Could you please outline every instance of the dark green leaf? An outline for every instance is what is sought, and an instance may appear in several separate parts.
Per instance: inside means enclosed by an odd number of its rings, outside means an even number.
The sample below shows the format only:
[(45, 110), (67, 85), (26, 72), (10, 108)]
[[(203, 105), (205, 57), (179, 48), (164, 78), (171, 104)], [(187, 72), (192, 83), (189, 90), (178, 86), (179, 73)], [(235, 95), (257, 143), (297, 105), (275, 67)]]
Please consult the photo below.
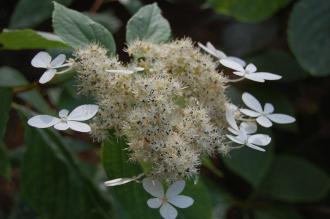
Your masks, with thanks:
[(93, 21), (93, 20), (79, 12), (69, 9), (62, 5), (55, 2), (55, 7), (53, 15), (53, 26), (55, 33), (61, 37), (64, 41), (74, 48), (80, 48), (85, 46), (93, 42), (99, 43), (105, 47), (110, 53), (115, 54), (116, 46), (112, 34), (103, 26)]
[(262, 185), (262, 191), (267, 194), (277, 199), (292, 202), (303, 202), (316, 201), (327, 195), (329, 190), (330, 184), (329, 176), (322, 170), (316, 166), (304, 159), (292, 156), (283, 155), (277, 157), (274, 161), (272, 166), (265, 180)]
[(171, 36), (171, 29), (169, 24), (167, 20), (161, 15), (161, 11), (156, 3), (148, 5), (143, 7), (129, 20), (127, 24), (126, 39), (127, 42), (132, 42), (135, 40), (143, 40), (155, 43), (159, 43), (168, 41)]
[(260, 23), (253, 23), (255, 24), (247, 23), (240, 23), (234, 22), (229, 25), (224, 30), (222, 34), (222, 43), (220, 49), (225, 51), (229, 55), (242, 56), (253, 53), (266, 47), (270, 44), (276, 39), (279, 26), (277, 20), (273, 19)]
[[(51, 15), (53, 6), (52, 5), (53, 0), (20, 0), (18, 3), (12, 16), (9, 24), (10, 28), (21, 28), (34, 27), (50, 17)], [(65, 5), (69, 5), (72, 1), (73, 0), (54, 0), (60, 3)]]
[(257, 65), (258, 67), (258, 71), (262, 71), (275, 73), (280, 75), (283, 77), (280, 81), (287, 81), (289, 82), (297, 80), (303, 79), (309, 76), (309, 74), (299, 66), (299, 64), (294, 60), (292, 56), (285, 52), (280, 50), (271, 50), (269, 51), (253, 57), (248, 60)]
[(265, 208), (254, 210), (254, 213), (255, 219), (302, 219), (302, 218), (297, 211), (292, 208), (284, 207), (269, 207)]
[(330, 74), (330, 40), (329, 42), (330, 34), (330, 1), (324, 0), (302, 0), (296, 4), (292, 12), (290, 17), (288, 30), (289, 44), (294, 54), (301, 65), (305, 69), (315, 76), (322, 76)]
[(28, 49), (36, 49), (59, 48), (66, 48), (67, 46), (60, 38), (53, 34), (48, 33), (44, 32), (37, 32), (33, 30), (29, 29), (17, 30), (7, 30), (5, 29), (0, 35), (0, 45), (5, 49), (15, 50)]
[(229, 169), (243, 178), (249, 182), (253, 187), (257, 187), (262, 181), (267, 174), (270, 168), (272, 162), (273, 156), (273, 151), (272, 146), (269, 145), (265, 147), (266, 151), (264, 152), (257, 151), (253, 149), (246, 147), (241, 148), (243, 149), (233, 150), (228, 156), (223, 159), (225, 164)]
[(4, 177), (4, 178), (8, 179), (10, 175), (10, 165), (6, 150), (3, 144), (2, 144), (6, 129), (7, 123), (9, 118), (9, 114), (11, 106), (12, 96), (12, 90), (8, 88), (0, 88), (0, 97), (1, 101), (0, 108), (0, 176)]
[(104, 198), (93, 182), (88, 179), (83, 173), (78, 165), (76, 160), (55, 132), (27, 127), (25, 135), (25, 141), (27, 148), (22, 166), (22, 191), (25, 199), (36, 211), (41, 218), (55, 219), (78, 218), (92, 219), (97, 218), (104, 219), (108, 219), (112, 218), (110, 202)]
[(212, 199), (210, 195), (210, 190), (209, 192), (207, 188), (203, 181), (200, 179), (195, 185), (193, 181), (186, 181), (186, 187), (182, 194), (187, 195), (193, 198), (194, 200), (194, 204), (190, 207), (186, 209), (178, 209), (178, 219), (201, 219), (199, 218), (207, 219), (211, 219), (212, 217)]
[(9, 112), (11, 107), (12, 95), (12, 90), (8, 88), (0, 88), (0, 98), (1, 102), (0, 107), (0, 142), (1, 142), (4, 136), (7, 124), (7, 122), (9, 118)]
[(28, 83), (27, 81), (21, 73), (15, 69), (12, 69), (14, 68), (3, 66), (5, 67), (0, 67), (0, 87), (13, 87), (27, 85)]
[[(11, 167), (7, 152), (7, 151), (4, 145), (0, 143), (0, 178), (2, 177), (6, 179), (9, 179), (11, 174)], [(0, 215), (1, 217), (1, 213)]]
[(288, 4), (292, 0), (266, 0), (268, 1), (253, 0), (208, 0), (217, 12), (222, 13), (226, 15), (232, 16), (238, 20), (246, 22), (256, 22), (264, 20), (270, 17), (277, 11)]
[[(149, 219), (159, 218), (157, 210), (148, 208), (147, 203), (149, 196), (144, 190), (141, 184), (133, 183), (126, 184), (122, 186), (112, 187), (111, 191), (113, 194), (115, 200), (117, 213), (121, 219), (130, 219), (137, 218)], [(142, 168), (138, 164), (134, 164), (128, 161), (127, 151), (123, 150), (127, 147), (123, 139), (112, 136), (102, 144), (102, 163), (109, 179), (119, 178), (126, 177), (132, 177), (137, 175), (143, 172)]]
[(121, 4), (124, 5), (127, 10), (132, 14), (136, 13), (143, 5), (141, 1), (142, 0), (136, 0), (132, 1), (120, 1)]
[(122, 23), (111, 11), (108, 11), (100, 13), (95, 13), (85, 12), (83, 13), (93, 20), (101, 24), (113, 33), (117, 32), (122, 25)]

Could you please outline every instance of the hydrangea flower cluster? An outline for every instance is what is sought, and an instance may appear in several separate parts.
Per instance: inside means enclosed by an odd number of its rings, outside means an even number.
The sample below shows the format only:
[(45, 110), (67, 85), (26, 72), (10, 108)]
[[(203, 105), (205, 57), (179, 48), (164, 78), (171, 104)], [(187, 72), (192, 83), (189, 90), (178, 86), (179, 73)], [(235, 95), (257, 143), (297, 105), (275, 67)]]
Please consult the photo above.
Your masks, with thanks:
[[(231, 150), (245, 146), (264, 152), (264, 147), (270, 143), (271, 137), (264, 134), (257, 134), (257, 124), (266, 127), (271, 127), (273, 122), (283, 124), (294, 122), (294, 118), (287, 115), (275, 113), (273, 105), (267, 102), (263, 108), (257, 99), (248, 93), (244, 93), (242, 97), (243, 101), (248, 108), (240, 108), (232, 104), (226, 94), (226, 89), (231, 82), (236, 82), (246, 79), (258, 82), (264, 82), (268, 80), (279, 80), (281, 76), (266, 72), (257, 72), (256, 66), (236, 57), (228, 56), (208, 42), (206, 46), (199, 43), (199, 48), (195, 46), (190, 39), (180, 39), (168, 43), (158, 44), (141, 41), (136, 41), (128, 45), (126, 50), (130, 58), (130, 62), (122, 64), (116, 56), (107, 56), (107, 50), (97, 44), (91, 44), (85, 48), (77, 49), (72, 58), (65, 63), (65, 56), (60, 55), (52, 61), (50, 55), (44, 52), (38, 53), (32, 60), (32, 66), (48, 69), (41, 78), (39, 83), (45, 83), (52, 79), (55, 75), (72, 69), (77, 72), (78, 92), (83, 95), (92, 96), (97, 105), (85, 105), (77, 107), (69, 114), (69, 110), (60, 110), (59, 118), (46, 115), (40, 115), (33, 117), (28, 121), (29, 125), (39, 128), (53, 127), (59, 130), (71, 129), (82, 132), (90, 132), (95, 139), (101, 141), (107, 138), (111, 129), (118, 136), (126, 136), (130, 160), (145, 163), (151, 166), (151, 171), (131, 178), (123, 178), (115, 179), (105, 182), (105, 186), (116, 186), (132, 182), (137, 182), (143, 177), (143, 186), (146, 191), (156, 198), (148, 199), (148, 206), (152, 208), (160, 208), (160, 215), (166, 219), (175, 219), (178, 211), (173, 207), (184, 208), (193, 205), (193, 199), (187, 196), (178, 195), (183, 191), (185, 183), (182, 179), (194, 178), (198, 173), (202, 156), (211, 156), (217, 153), (226, 155)], [(221, 65), (233, 70), (234, 79), (225, 75), (218, 69)], [(161, 182), (172, 183), (165, 194)], [(81, 122), (93, 118), (89, 125)], [(67, 68), (58, 73), (58, 68)]]

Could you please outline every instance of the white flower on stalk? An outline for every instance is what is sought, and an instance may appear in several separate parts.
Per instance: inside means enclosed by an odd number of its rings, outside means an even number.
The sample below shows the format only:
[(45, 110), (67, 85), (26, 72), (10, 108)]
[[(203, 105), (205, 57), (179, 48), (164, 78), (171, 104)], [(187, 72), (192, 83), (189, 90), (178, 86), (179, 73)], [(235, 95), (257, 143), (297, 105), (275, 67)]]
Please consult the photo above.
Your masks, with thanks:
[(87, 104), (79, 106), (73, 110), (70, 114), (68, 110), (64, 109), (59, 112), (59, 118), (53, 116), (47, 115), (38, 115), (33, 117), (28, 120), (28, 125), (38, 128), (46, 128), (54, 126), (55, 129), (60, 130), (66, 130), (70, 128), (75, 131), (82, 132), (90, 132), (91, 130), (90, 126), (85, 123), (80, 122), (85, 121), (90, 119), (95, 116), (97, 112), (99, 107), (97, 105)]
[(141, 67), (135, 67), (131, 69), (120, 69), (106, 70), (106, 72), (111, 73), (122, 75), (128, 75), (132, 74), (136, 72), (142, 71), (145, 69)]
[(249, 64), (244, 68), (243, 66), (236, 62), (232, 60), (228, 59), (224, 59), (220, 60), (220, 62), (222, 65), (226, 67), (234, 70), (233, 74), (234, 74), (243, 78), (258, 82), (264, 82), (267, 80), (278, 80), (282, 78), (282, 76), (276, 74), (265, 72), (257, 72), (256, 73), (257, 69), (255, 65), (251, 63)]
[(165, 194), (162, 184), (158, 180), (154, 180), (150, 178), (145, 178), (143, 181), (143, 188), (150, 194), (155, 197), (148, 200), (147, 203), (150, 208), (160, 208), (160, 212), (161, 216), (165, 219), (176, 219), (178, 212), (173, 206), (173, 205), (179, 208), (186, 208), (191, 206), (195, 202), (191, 197), (183, 195), (179, 195), (184, 189), (185, 185), (185, 181), (181, 180), (177, 181), (170, 185), (168, 189)]
[(226, 114), (226, 118), (229, 125), (228, 130), (234, 135), (230, 135), (228, 133), (226, 136), (232, 141), (236, 143), (241, 145), (245, 145), (256, 150), (262, 151), (266, 151), (264, 149), (259, 146), (265, 146), (269, 144), (271, 140), (271, 137), (267, 135), (263, 134), (252, 134), (257, 131), (257, 127), (255, 123), (251, 122), (242, 122), (238, 128), (238, 126), (235, 119), (235, 115), (238, 109), (239, 108), (234, 105), (231, 104), (227, 106)]
[(242, 94), (242, 99), (246, 106), (247, 106), (251, 109), (240, 109), (240, 112), (246, 115), (251, 117), (256, 118), (257, 123), (264, 127), (271, 127), (273, 122), (280, 124), (286, 124), (295, 122), (295, 118), (291, 116), (285, 114), (273, 113), (274, 111), (274, 107), (271, 103), (266, 103), (263, 109), (262, 106), (258, 100), (253, 96), (246, 92)]
[(138, 175), (131, 178), (119, 178), (111, 180), (104, 182), (104, 185), (109, 187), (121, 185), (134, 181), (136, 181), (144, 175), (144, 173), (142, 173)]
[(198, 43), (198, 46), (202, 48), (205, 51), (211, 55), (215, 57), (220, 60), (224, 59), (228, 59), (233, 61), (241, 65), (241, 66), (245, 66), (246, 64), (246, 62), (238, 57), (228, 56), (222, 51), (217, 49), (209, 42), (208, 43), (207, 41), (206, 46), (200, 43)]
[(35, 55), (33, 59), (31, 60), (31, 64), (33, 67), (46, 69), (46, 70), (38, 81), (42, 84), (49, 82), (56, 74), (60, 74), (57, 70), (58, 68), (62, 68), (70, 65), (68, 64), (62, 64), (66, 61), (66, 56), (63, 54), (58, 55), (55, 59), (52, 60), (51, 56), (46, 52), (39, 52), (39, 53)]

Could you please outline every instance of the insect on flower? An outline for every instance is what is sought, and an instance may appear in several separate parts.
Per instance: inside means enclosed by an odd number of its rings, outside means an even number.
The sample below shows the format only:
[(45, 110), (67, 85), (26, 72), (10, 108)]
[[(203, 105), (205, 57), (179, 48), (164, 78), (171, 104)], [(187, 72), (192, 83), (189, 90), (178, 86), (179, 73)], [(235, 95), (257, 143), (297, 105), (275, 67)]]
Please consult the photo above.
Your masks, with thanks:
[(49, 82), (56, 74), (60, 74), (65, 72), (66, 71), (58, 72), (57, 69), (69, 66), (70, 65), (69, 63), (65, 64), (62, 64), (66, 61), (66, 56), (63, 54), (58, 55), (55, 59), (52, 60), (51, 56), (46, 52), (39, 52), (31, 61), (31, 65), (34, 67), (39, 68), (43, 68), (47, 70), (43, 73), (43, 74), (39, 80), (39, 83), (43, 84)]
[(243, 78), (258, 82), (264, 82), (267, 80), (278, 80), (282, 78), (280, 75), (272, 74), (274, 73), (262, 72), (257, 72), (256, 73), (257, 69), (255, 65), (251, 63), (249, 64), (244, 68), (243, 66), (236, 62), (232, 60), (228, 59), (221, 59), (220, 62), (222, 65), (226, 67), (234, 70), (233, 74), (234, 74)]
[(242, 95), (242, 99), (246, 106), (247, 106), (251, 109), (240, 109), (241, 113), (242, 113), (248, 116), (256, 118), (257, 123), (264, 127), (271, 127), (273, 122), (280, 124), (286, 124), (295, 122), (295, 118), (288, 115), (276, 113), (272, 113), (274, 112), (274, 107), (271, 103), (266, 103), (263, 109), (260, 103), (255, 97), (250, 94), (246, 92)]
[(243, 66), (247, 65), (246, 64), (246, 62), (238, 57), (228, 56), (222, 51), (217, 49), (209, 42), (208, 43), (207, 41), (206, 46), (200, 43), (198, 43), (198, 46), (202, 48), (205, 51), (211, 55), (215, 57), (220, 60), (224, 59), (228, 59), (233, 61)]
[(80, 122), (85, 121), (90, 119), (95, 116), (97, 112), (99, 107), (96, 105), (88, 104), (86, 105), (82, 105), (76, 108), (69, 114), (68, 110), (64, 109), (59, 112), (59, 118), (53, 116), (47, 115), (38, 115), (33, 117), (28, 120), (28, 125), (38, 128), (46, 128), (54, 126), (55, 129), (60, 130), (64, 130), (71, 129), (80, 132), (90, 132), (91, 130), (90, 125)]
[(158, 180), (154, 180), (150, 178), (145, 178), (143, 181), (143, 188), (150, 194), (155, 197), (148, 200), (147, 203), (150, 208), (160, 208), (160, 212), (161, 216), (165, 219), (176, 219), (178, 212), (173, 206), (173, 205), (179, 208), (186, 208), (191, 206), (195, 202), (191, 197), (183, 195), (179, 195), (184, 189), (185, 185), (185, 181), (181, 180), (177, 181), (170, 185), (168, 189), (165, 194), (162, 184)]

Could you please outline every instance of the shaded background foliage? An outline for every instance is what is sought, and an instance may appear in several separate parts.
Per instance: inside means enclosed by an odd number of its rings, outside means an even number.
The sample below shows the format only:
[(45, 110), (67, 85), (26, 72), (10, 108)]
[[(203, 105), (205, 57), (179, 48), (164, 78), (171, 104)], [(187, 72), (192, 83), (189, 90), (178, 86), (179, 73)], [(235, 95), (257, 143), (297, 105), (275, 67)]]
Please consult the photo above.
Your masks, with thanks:
[[(242, 91), (249, 91), (265, 101), (270, 101), (279, 106), (278, 111), (294, 115), (297, 119), (296, 124), (271, 129), (274, 143), (267, 148), (267, 152), (262, 153), (246, 149), (235, 151), (225, 158), (219, 157), (204, 161), (198, 186), (189, 185), (186, 192), (197, 200), (193, 207), (180, 212), (179, 218), (202, 218), (237, 219), (244, 218), (267, 219), (314, 219), (330, 218), (329, 193), (329, 153), (330, 119), (328, 114), (330, 107), (328, 101), (330, 97), (330, 46), (330, 2), (326, 0), (271, 0), (267, 1), (249, 0), (173, 0), (169, 1), (159, 0), (158, 4), (164, 16), (170, 23), (173, 38), (190, 37), (195, 41), (204, 42), (209, 41), (229, 54), (241, 57), (256, 64), (261, 70), (273, 72), (284, 76), (282, 81), (260, 85), (248, 82), (238, 83), (236, 89), (229, 89), (229, 95), (238, 105)], [(123, 164), (125, 156), (120, 149), (125, 144), (111, 139), (101, 145), (94, 143), (85, 135), (68, 132), (60, 135), (50, 130), (36, 130), (26, 127), (25, 122), (32, 110), (44, 113), (52, 113), (62, 108), (72, 108), (77, 105), (92, 101), (76, 96), (74, 82), (71, 77), (62, 77), (46, 86), (39, 86), (36, 82), (42, 72), (30, 67), (30, 61), (39, 48), (47, 49), (52, 55), (61, 52), (70, 53), (69, 45), (56, 41), (50, 41), (30, 29), (13, 32), (1, 32), (0, 37), (0, 97), (1, 101), (0, 132), (0, 218), (138, 218), (151, 218), (160, 217), (153, 211), (147, 210), (145, 202), (146, 196), (138, 185), (128, 185), (108, 191), (100, 184), (109, 177), (121, 177), (119, 169), (129, 175), (139, 173), (139, 167)], [(156, 1), (122, 1), (101, 0), (91, 1), (57, 0), (62, 4), (81, 12), (105, 27), (102, 36), (112, 49), (107, 29), (113, 34), (119, 56), (124, 60), (129, 59), (123, 50), (126, 40), (126, 23), (141, 6)], [(50, 0), (19, 0), (0, 3), (0, 29), (21, 29), (28, 28), (46, 32), (53, 32), (51, 15), (54, 8)], [(55, 32), (59, 35), (71, 28), (68, 20), (72, 14), (64, 9), (59, 9), (53, 20)], [(75, 41), (65, 40), (71, 47), (89, 41), (88, 37)], [(141, 195), (138, 204), (130, 199)]]

